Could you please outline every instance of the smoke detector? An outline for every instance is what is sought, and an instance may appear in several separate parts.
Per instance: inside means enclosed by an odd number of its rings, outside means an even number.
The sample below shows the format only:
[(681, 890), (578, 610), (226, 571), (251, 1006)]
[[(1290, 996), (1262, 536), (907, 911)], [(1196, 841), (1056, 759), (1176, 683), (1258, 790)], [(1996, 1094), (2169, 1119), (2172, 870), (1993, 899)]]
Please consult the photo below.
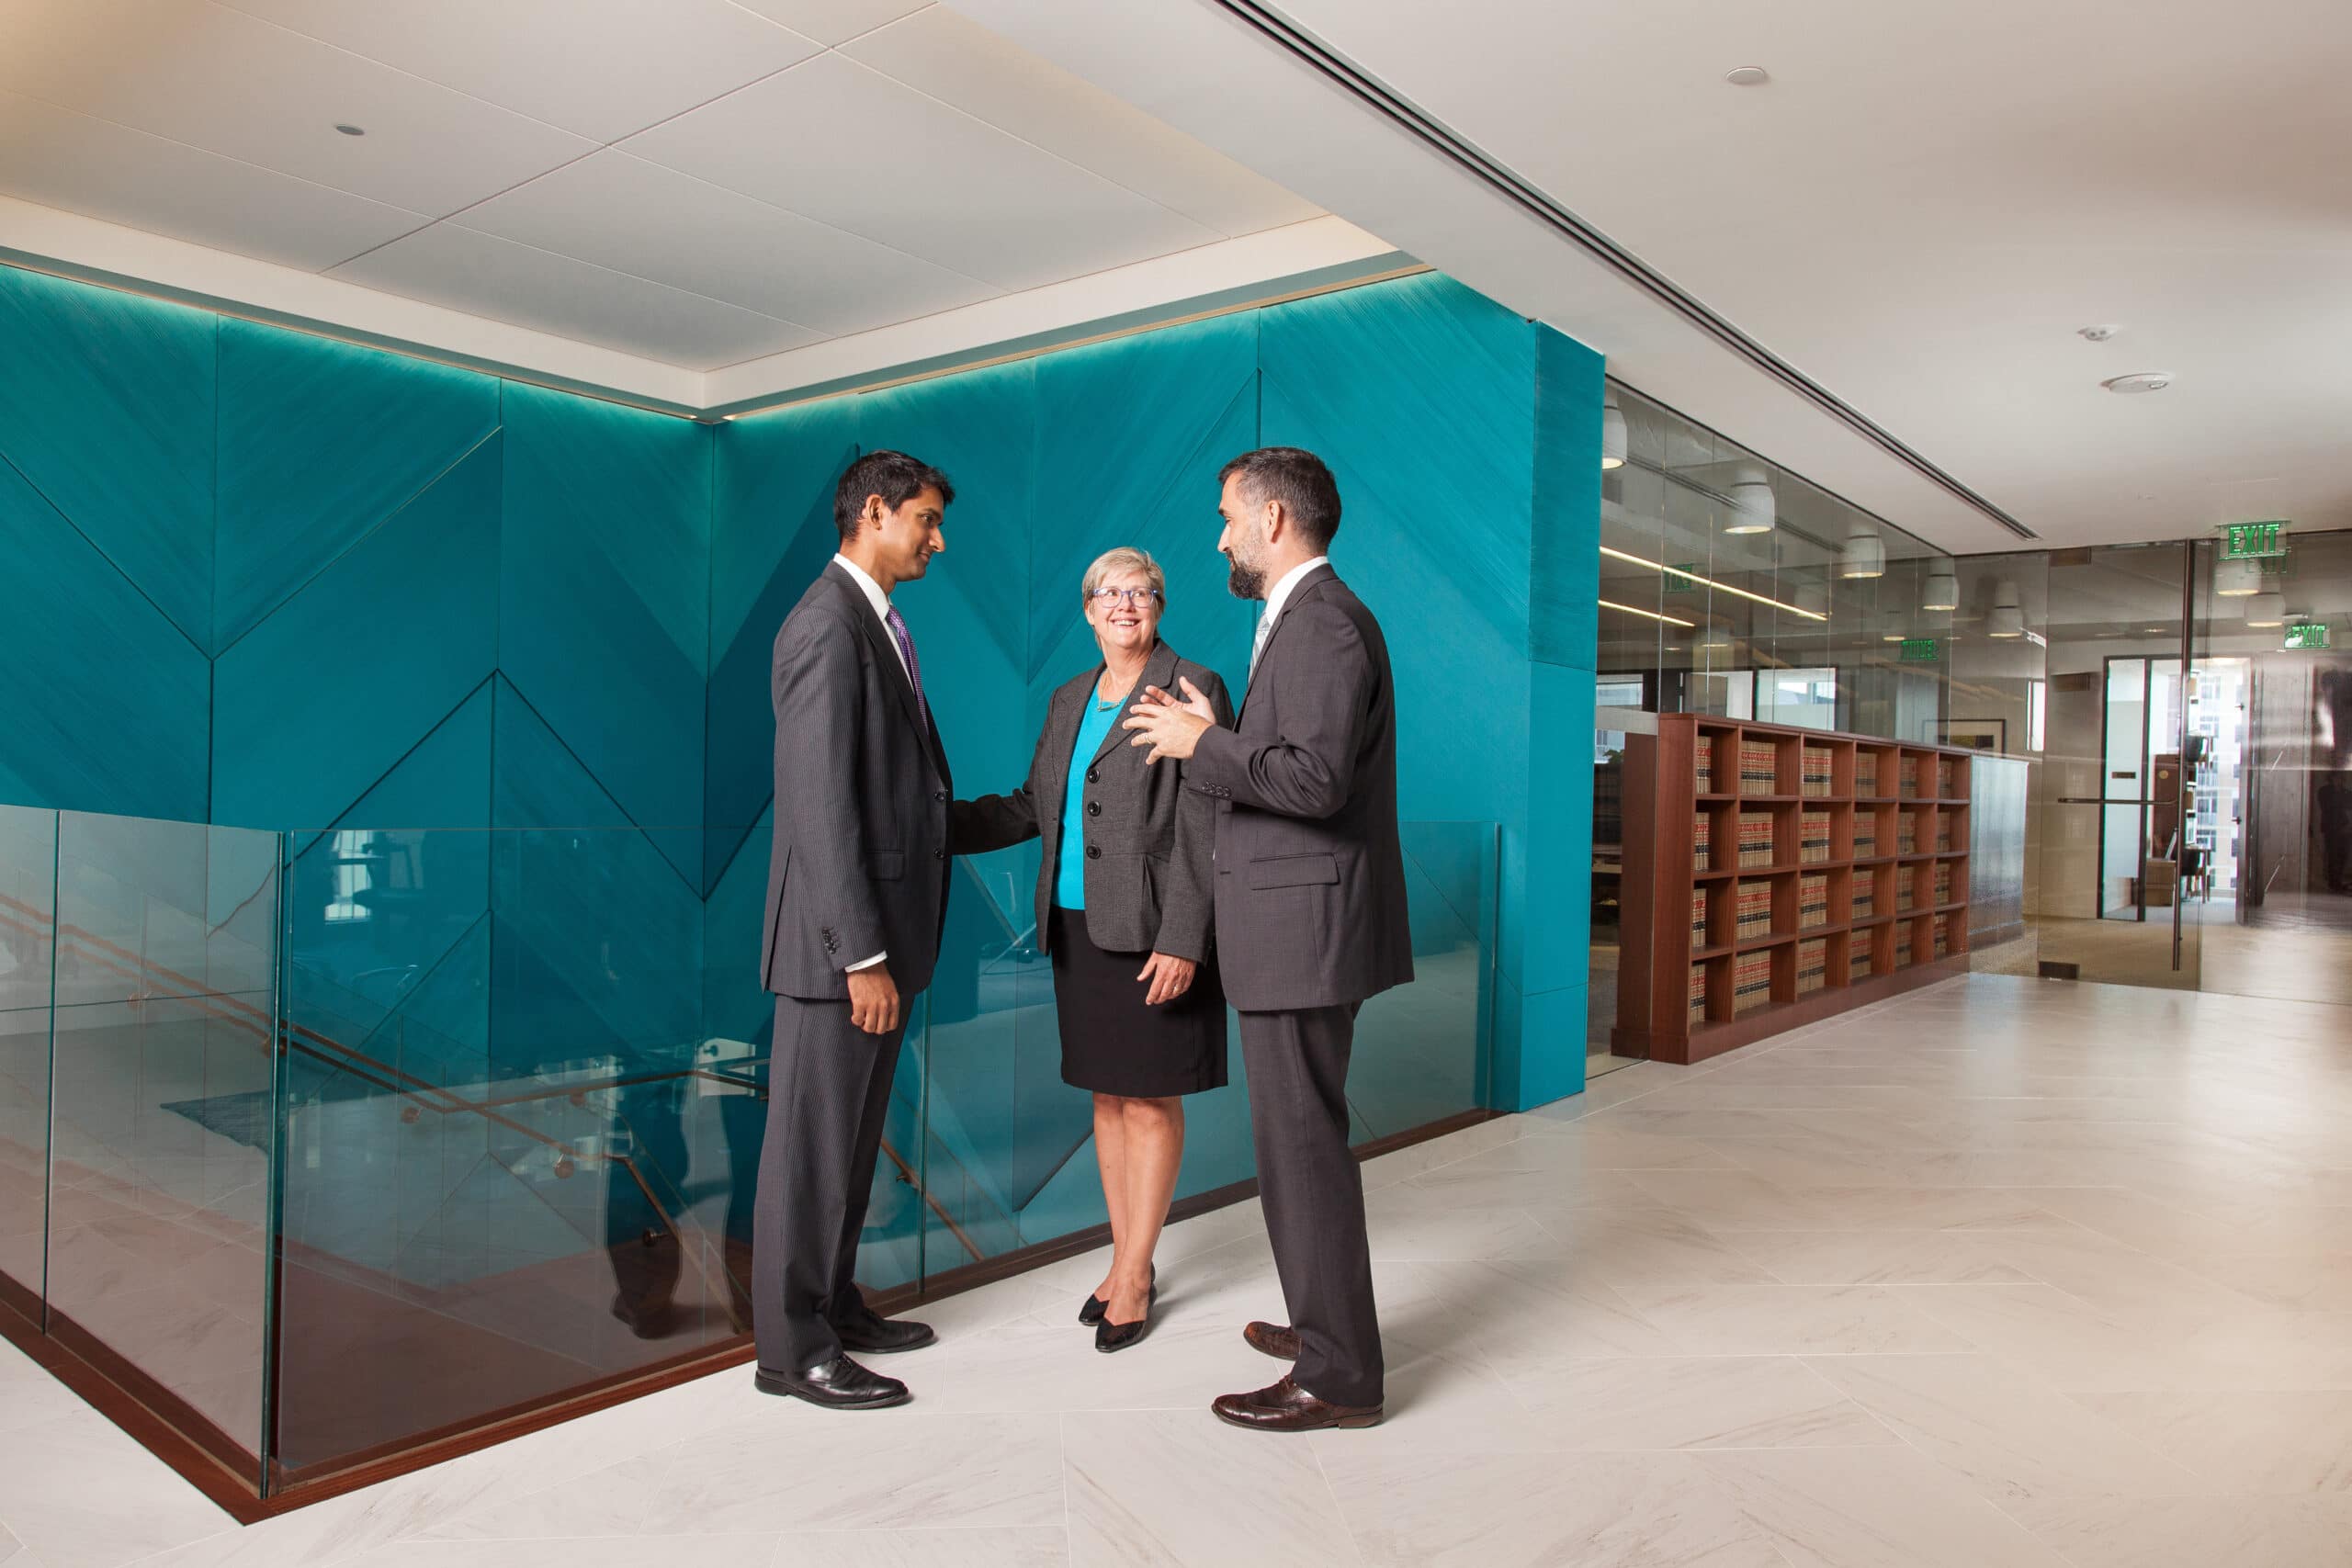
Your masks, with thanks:
[(1747, 65), (1732, 69), (1725, 73), (1724, 81), (1732, 85), (1744, 87), (1764, 85), (1770, 81), (1769, 73), (1761, 66)]
[(2100, 383), (2108, 389), (2115, 393), (2127, 395), (2161, 391), (2171, 385), (2174, 378), (2170, 372), (2143, 372), (2117, 377)]

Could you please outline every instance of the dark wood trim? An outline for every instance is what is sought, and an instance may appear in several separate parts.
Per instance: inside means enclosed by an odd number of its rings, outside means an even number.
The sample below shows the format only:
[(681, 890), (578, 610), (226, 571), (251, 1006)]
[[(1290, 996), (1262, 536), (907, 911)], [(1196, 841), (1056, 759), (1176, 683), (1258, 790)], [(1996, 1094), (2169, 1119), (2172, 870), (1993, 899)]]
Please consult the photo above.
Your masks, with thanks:
[[(0, 1274), (0, 1332), (241, 1523), (253, 1524), (707, 1375), (752, 1363), (757, 1354), (751, 1335), (740, 1335), (645, 1370), (590, 1383), (550, 1401), (503, 1411), (379, 1450), (303, 1471), (273, 1470), (267, 1497), (256, 1496), (253, 1480), (226, 1467), (219, 1455), (156, 1412), (169, 1408), (252, 1464), (253, 1460), (183, 1401), (55, 1312), (50, 1316), (67, 1330), (62, 1337), (40, 1331), (38, 1298)], [(874, 1304), (885, 1314), (956, 1294), (1085, 1252), (1110, 1239), (1106, 1224), (943, 1272), (924, 1281), (874, 1293)], [(1503, 1112), (1478, 1108), (1366, 1142), (1352, 1151), (1362, 1162), (1499, 1117)], [(1170, 1207), (1170, 1223), (1242, 1202), (1259, 1192), (1252, 1178), (1177, 1200)]]

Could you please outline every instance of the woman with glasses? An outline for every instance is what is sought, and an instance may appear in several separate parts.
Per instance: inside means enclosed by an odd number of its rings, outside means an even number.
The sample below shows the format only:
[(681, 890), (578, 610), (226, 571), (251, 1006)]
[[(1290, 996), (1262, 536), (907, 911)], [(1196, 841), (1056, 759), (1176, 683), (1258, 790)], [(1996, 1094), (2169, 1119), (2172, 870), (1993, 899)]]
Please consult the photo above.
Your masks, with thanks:
[(1101, 1351), (1121, 1350), (1143, 1337), (1157, 1292), (1152, 1258), (1175, 1188), (1184, 1141), (1182, 1097), (1227, 1084), (1227, 1015), (1212, 948), (1214, 801), (1186, 787), (1181, 764), (1148, 765), (1117, 722), (1148, 687), (1184, 696), (1184, 682), (1208, 696), (1222, 724), (1233, 722), (1225, 686), (1213, 671), (1182, 659), (1157, 636), (1166, 592), (1163, 571), (1144, 550), (1122, 547), (1096, 558), (1082, 578), (1080, 603), (1102, 657), (1053, 694), (1025, 784), (1010, 794), (955, 803), (949, 823), (952, 853), (978, 854), (1040, 837), (1044, 842), (1036, 895), (1038, 946), (1051, 957), (1065, 1082), (1093, 1093), (1094, 1141), (1114, 1245), (1107, 1274), (1079, 1312)]

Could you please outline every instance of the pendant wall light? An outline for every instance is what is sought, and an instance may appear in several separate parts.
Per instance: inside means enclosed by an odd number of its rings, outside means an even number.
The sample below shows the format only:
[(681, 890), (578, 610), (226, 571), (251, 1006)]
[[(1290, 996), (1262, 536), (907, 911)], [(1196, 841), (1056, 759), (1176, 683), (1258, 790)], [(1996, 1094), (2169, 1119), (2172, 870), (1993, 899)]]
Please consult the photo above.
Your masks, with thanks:
[(2018, 589), (2014, 580), (2003, 579), (1997, 584), (1996, 597), (1988, 620), (1986, 635), (1992, 638), (2011, 639), (2021, 637), (2024, 632), (2024, 624)]
[(1883, 539), (1876, 531), (1859, 525), (1849, 535), (1845, 546), (1838, 574), (1845, 580), (1876, 579), (1884, 575), (1886, 559)]
[(2285, 621), (2282, 592), (2274, 590), (2257, 592), (2245, 599), (2245, 624), (2251, 628), (2276, 628), (2283, 626)]
[(1600, 467), (1605, 470), (1622, 467), (1625, 462), (1628, 449), (1626, 421), (1613, 390), (1605, 396), (1601, 422), (1601, 446)]
[(1734, 471), (1734, 478), (1726, 491), (1733, 513), (1724, 530), (1728, 535), (1755, 535), (1773, 531), (1777, 519), (1776, 500), (1765, 470), (1758, 465), (1741, 464)]
[(1928, 573), (1925, 581), (1921, 604), (1922, 610), (1931, 612), (1945, 612), (1956, 610), (1959, 605), (1959, 592), (1956, 574), (1951, 562), (1947, 560), (1938, 563)]
[(2243, 597), (2257, 594), (2262, 589), (2262, 570), (2259, 560), (2224, 560), (2215, 568), (2213, 591), (2218, 596)]

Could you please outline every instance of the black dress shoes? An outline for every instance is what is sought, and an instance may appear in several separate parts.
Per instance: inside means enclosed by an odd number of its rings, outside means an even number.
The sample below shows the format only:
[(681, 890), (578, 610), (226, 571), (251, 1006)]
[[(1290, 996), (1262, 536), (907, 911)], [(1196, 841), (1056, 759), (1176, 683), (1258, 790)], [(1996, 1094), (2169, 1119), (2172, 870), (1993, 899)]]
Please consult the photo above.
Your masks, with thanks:
[(1146, 1315), (1138, 1320), (1123, 1324), (1111, 1322), (1106, 1317), (1097, 1325), (1094, 1348), (1100, 1352), (1110, 1353), (1130, 1347), (1140, 1340), (1148, 1331), (1151, 1320), (1149, 1314), (1157, 1300), (1157, 1288), (1155, 1282), (1148, 1291)]
[(911, 1396), (904, 1382), (873, 1372), (842, 1354), (789, 1377), (759, 1368), (755, 1373), (755, 1386), (764, 1393), (793, 1396), (820, 1406), (848, 1410), (877, 1409), (906, 1404)]
[[(1090, 1294), (1079, 1314), (1078, 1320), (1081, 1325), (1092, 1326), (1101, 1324), (1107, 1314), (1108, 1303), (1102, 1298)], [(1156, 1263), (1151, 1266), (1150, 1278), (1152, 1283), (1156, 1288)]]
[(915, 1349), (934, 1343), (937, 1336), (928, 1325), (909, 1321), (886, 1319), (869, 1313), (865, 1316), (834, 1325), (836, 1335), (843, 1350), (864, 1353), (892, 1353)]
[(1338, 1428), (1361, 1428), (1378, 1425), (1384, 1417), (1382, 1406), (1345, 1406), (1322, 1400), (1286, 1376), (1270, 1387), (1248, 1393), (1222, 1395), (1212, 1403), (1213, 1413), (1229, 1424), (1262, 1431), (1292, 1433)]
[(1273, 1325), (1260, 1321), (1252, 1321), (1244, 1327), (1243, 1337), (1250, 1346), (1266, 1355), (1284, 1360), (1295, 1361), (1301, 1354), (1301, 1347), (1297, 1332), (1292, 1327)]

